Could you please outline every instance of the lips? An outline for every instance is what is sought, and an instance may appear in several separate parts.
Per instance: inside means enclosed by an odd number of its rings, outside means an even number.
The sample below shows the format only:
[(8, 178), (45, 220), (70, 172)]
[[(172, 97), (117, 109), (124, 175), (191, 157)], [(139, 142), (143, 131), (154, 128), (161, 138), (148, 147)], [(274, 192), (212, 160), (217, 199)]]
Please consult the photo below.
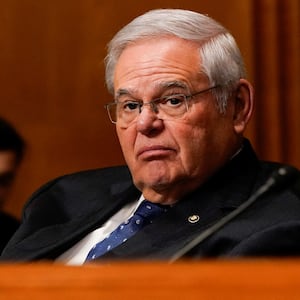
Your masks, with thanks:
[(170, 152), (174, 152), (175, 151), (171, 148), (159, 145), (152, 145), (154, 146), (149, 146), (143, 147), (137, 152), (137, 156), (144, 159), (154, 159), (159, 158), (170, 155)]

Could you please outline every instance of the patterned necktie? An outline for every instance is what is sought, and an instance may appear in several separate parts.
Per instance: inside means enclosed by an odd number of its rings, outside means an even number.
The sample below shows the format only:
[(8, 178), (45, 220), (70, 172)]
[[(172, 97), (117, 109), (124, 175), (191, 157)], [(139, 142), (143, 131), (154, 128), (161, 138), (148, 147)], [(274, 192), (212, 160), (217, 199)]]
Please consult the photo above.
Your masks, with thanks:
[(161, 206), (150, 202), (145, 199), (139, 206), (132, 217), (120, 225), (107, 237), (102, 241), (96, 244), (89, 252), (87, 256), (86, 261), (92, 260), (100, 256), (126, 241), (126, 240), (132, 236), (139, 230), (148, 224), (152, 223), (153, 219), (166, 210)]

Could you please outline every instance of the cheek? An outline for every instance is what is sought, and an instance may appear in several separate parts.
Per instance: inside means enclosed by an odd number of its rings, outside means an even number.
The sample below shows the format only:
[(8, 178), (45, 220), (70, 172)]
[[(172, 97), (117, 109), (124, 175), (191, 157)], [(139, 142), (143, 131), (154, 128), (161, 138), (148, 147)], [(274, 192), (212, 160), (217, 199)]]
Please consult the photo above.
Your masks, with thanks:
[[(176, 145), (179, 151), (176, 157), (177, 162), (180, 161), (179, 165), (182, 165), (186, 169), (192, 168), (194, 163), (198, 158), (200, 154), (204, 139), (205, 135), (205, 128), (204, 128), (198, 124), (191, 124), (192, 122), (186, 119), (187, 120), (181, 120), (181, 124), (170, 124), (170, 128), (169, 132), (173, 141)], [(173, 129), (176, 128), (176, 130)]]
[(136, 133), (132, 130), (129, 129), (131, 128), (127, 128), (125, 129), (116, 127), (116, 130), (119, 142), (124, 156), (127, 163), (130, 162), (127, 160), (133, 160), (134, 158), (134, 145), (136, 137)]
[(206, 147), (205, 130), (202, 130), (197, 128), (192, 130), (191, 130), (188, 135), (188, 139), (185, 139), (181, 144), (181, 158), (184, 165), (188, 168), (193, 168), (197, 166), (201, 160), (201, 157), (203, 157), (203, 151), (204, 153)]
[(202, 117), (184, 120), (183, 126), (178, 128), (178, 130), (175, 134), (177, 141), (180, 146), (181, 158), (185, 164), (191, 168), (194, 166), (205, 163), (205, 160), (209, 160), (213, 153), (216, 149), (219, 141), (222, 139), (221, 132), (223, 125), (219, 126), (220, 118), (216, 118), (211, 114), (205, 113), (207, 114), (197, 114)]

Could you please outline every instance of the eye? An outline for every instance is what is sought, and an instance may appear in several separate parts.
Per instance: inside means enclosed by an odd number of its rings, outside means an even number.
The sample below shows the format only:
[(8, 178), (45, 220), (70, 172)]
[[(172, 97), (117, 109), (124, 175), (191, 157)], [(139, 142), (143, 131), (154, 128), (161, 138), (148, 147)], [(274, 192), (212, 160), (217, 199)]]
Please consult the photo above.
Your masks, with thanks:
[(139, 109), (140, 103), (136, 101), (124, 101), (126, 102), (121, 102), (120, 104), (121, 110), (127, 112), (131, 112), (136, 110)]
[(165, 105), (169, 107), (177, 107), (183, 104), (185, 100), (185, 96), (182, 94), (178, 94), (169, 96), (163, 98), (161, 102), (162, 105)]

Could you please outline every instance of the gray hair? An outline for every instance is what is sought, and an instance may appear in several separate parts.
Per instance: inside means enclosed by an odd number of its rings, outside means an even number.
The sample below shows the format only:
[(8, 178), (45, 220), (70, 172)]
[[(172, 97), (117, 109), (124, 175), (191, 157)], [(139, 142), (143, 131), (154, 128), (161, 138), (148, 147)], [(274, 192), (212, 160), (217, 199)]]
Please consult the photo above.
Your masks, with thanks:
[(141, 39), (164, 36), (175, 36), (199, 44), (199, 52), (202, 63), (199, 72), (203, 72), (208, 78), (211, 86), (221, 86), (213, 91), (216, 97), (220, 112), (225, 112), (227, 104), (227, 100), (236, 86), (239, 79), (245, 77), (245, 70), (242, 56), (233, 36), (220, 24), (211, 18), (205, 15), (191, 11), (179, 9), (156, 9), (148, 12), (136, 18), (123, 28), (116, 34), (108, 45), (108, 54), (105, 60), (106, 66), (106, 82), (109, 92), (114, 93), (114, 88), (113, 81), (115, 66), (123, 50), (129, 45)]

